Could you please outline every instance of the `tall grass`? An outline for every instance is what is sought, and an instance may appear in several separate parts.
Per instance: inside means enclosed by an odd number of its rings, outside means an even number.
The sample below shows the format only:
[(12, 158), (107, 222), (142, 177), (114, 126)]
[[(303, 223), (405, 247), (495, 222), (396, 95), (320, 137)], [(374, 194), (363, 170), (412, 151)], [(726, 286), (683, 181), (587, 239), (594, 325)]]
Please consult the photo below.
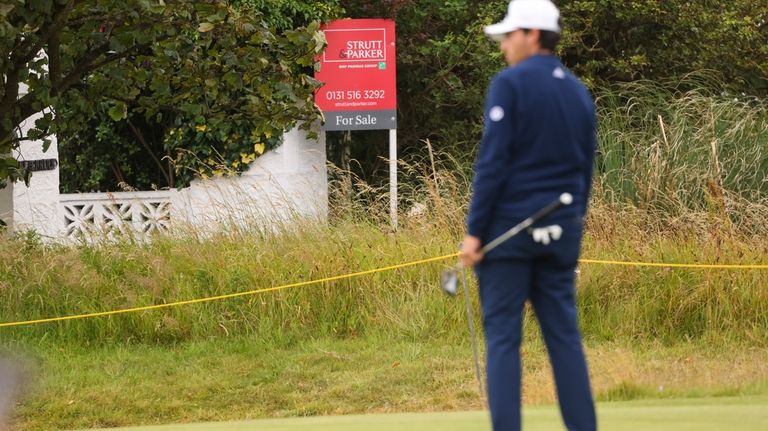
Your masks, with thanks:
[(597, 187), (598, 198), (606, 202), (630, 203), (635, 206), (660, 211), (669, 218), (688, 212), (711, 212), (735, 222), (743, 221), (742, 212), (753, 212), (756, 206), (764, 207), (768, 199), (768, 105), (763, 101), (726, 94), (716, 94), (708, 89), (718, 86), (708, 76), (702, 74), (685, 79), (685, 88), (699, 88), (693, 91), (679, 92), (674, 87), (650, 82), (633, 82), (601, 93), (598, 98), (600, 129)]
[[(389, 234), (371, 224), (342, 223), (332, 226), (308, 225), (276, 235), (263, 236), (230, 234), (200, 242), (188, 239), (160, 238), (145, 246), (123, 244), (67, 249), (39, 247), (22, 249), (14, 242), (4, 242), (0, 253), (4, 270), (0, 278), (2, 321), (58, 316), (147, 305), (230, 293), (318, 279), (453, 252), (452, 239), (430, 229)], [(262, 338), (267, 342), (288, 343), (298, 338), (321, 336), (355, 336), (370, 332), (417, 337), (424, 331), (448, 332), (460, 322), (460, 309), (452, 311), (447, 300), (439, 294), (436, 277), (439, 265), (428, 266), (217, 302), (156, 311), (3, 330), (3, 338), (13, 335), (28, 339), (51, 339), (89, 343), (116, 342), (172, 342), (210, 336), (249, 335)]]
[[(454, 252), (462, 233), (472, 169), (446, 154), (436, 154), (427, 140), (421, 158), (400, 162), (401, 227), (396, 232), (389, 227), (387, 192), (339, 170), (331, 171), (331, 217), (327, 223), (298, 223), (283, 229), (233, 229), (217, 236), (158, 237), (146, 245), (127, 242), (69, 248), (39, 244), (27, 238), (0, 241), (0, 321), (6, 322), (135, 307), (265, 288), (371, 269)], [(768, 109), (759, 103), (699, 92), (678, 93), (647, 83), (638, 83), (603, 93), (599, 98), (601, 124), (600, 155), (584, 247), (584, 257), (673, 262), (768, 263), (767, 199)], [(462, 304), (439, 293), (438, 274), (449, 261), (335, 282), (170, 309), (31, 326), (0, 329), (0, 340), (55, 341), (82, 344), (147, 343), (166, 344), (213, 337), (246, 336), (269, 343), (288, 344), (315, 337), (372, 337), (455, 340), (466, 337)], [(720, 271), (648, 269), (584, 265), (578, 283), (582, 327), (589, 340), (636, 340), (673, 342), (689, 338), (708, 338), (768, 346), (768, 274), (764, 271)]]

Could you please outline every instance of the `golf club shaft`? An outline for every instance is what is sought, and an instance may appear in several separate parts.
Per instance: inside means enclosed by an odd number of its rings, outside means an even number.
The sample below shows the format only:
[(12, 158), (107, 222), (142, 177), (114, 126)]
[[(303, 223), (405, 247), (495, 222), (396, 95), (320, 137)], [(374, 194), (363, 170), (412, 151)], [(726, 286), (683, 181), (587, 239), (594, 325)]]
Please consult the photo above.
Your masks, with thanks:
[(535, 223), (561, 207), (569, 204), (570, 203), (561, 196), (561, 197), (542, 208), (489, 243), (482, 248), (483, 254), (486, 254), (501, 244), (522, 231), (528, 228)]
[[(524, 230), (551, 213), (563, 206), (569, 205), (572, 201), (572, 196), (564, 192), (557, 200), (553, 201), (507, 231), (484, 246), (481, 251), (484, 255), (517, 234)], [(450, 271), (458, 272), (464, 268), (463, 264), (459, 262)]]
[(480, 366), (479, 352), (475, 327), (474, 314), (472, 310), (468, 285), (467, 273), (466, 269), (462, 269), (462, 276), (463, 292), (465, 300), (467, 318), (470, 334), (473, 352), (476, 377), (478, 384), (479, 394), (486, 404), (487, 407), (486, 393), (484, 387), (481, 369)]

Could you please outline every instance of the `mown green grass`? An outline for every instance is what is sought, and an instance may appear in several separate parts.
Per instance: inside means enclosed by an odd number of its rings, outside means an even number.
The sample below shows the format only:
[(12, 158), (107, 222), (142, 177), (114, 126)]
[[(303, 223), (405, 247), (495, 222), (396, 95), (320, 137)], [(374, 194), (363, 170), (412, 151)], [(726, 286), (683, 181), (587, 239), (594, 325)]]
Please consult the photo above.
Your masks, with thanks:
[[(475, 382), (470, 343), (465, 329), (454, 343), (446, 340), (403, 341), (371, 338), (331, 339), (310, 337), (289, 346), (278, 346), (257, 338), (221, 338), (166, 347), (145, 345), (100, 347), (44, 346), (25, 350), (30, 383), (17, 409), (14, 429), (26, 431), (249, 420), (253, 419), (381, 413), (483, 410), (484, 404)], [(596, 398), (600, 401), (655, 399), (671, 400), (682, 397), (738, 397), (768, 395), (768, 351), (747, 346), (681, 343), (671, 348), (657, 343), (630, 345), (587, 342), (587, 351)], [(537, 332), (529, 330), (523, 348), (524, 378), (523, 401), (526, 406), (553, 404), (555, 392), (544, 348)], [(450, 307), (462, 308), (458, 301)]]
[[(603, 429), (634, 431), (678, 431), (682, 430), (711, 431), (756, 431), (768, 428), (768, 412), (765, 408), (768, 397), (742, 397), (738, 398), (728, 398), (642, 402), (603, 403), (598, 405), (598, 428)], [(483, 412), (456, 412), (450, 413), (398, 414), (266, 420), (245, 422), (194, 424), (133, 428), (123, 428), (124, 431), (173, 431), (178, 430), (211, 431), (236, 431), (250, 429), (265, 431), (355, 431), (363, 429), (373, 431), (396, 430), (407, 431), (445, 431), (490, 430), (488, 415)], [(564, 429), (559, 414), (554, 407), (538, 407), (523, 410), (523, 425), (527, 431), (552, 431)]]

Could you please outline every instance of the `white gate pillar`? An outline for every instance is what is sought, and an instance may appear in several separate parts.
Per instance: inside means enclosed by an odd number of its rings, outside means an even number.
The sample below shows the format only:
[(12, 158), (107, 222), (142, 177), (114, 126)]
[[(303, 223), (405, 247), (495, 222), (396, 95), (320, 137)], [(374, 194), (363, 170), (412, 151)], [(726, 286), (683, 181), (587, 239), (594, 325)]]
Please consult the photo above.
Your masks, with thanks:
[[(59, 237), (64, 223), (60, 215), (59, 194), (59, 163), (56, 136), (51, 135), (51, 144), (47, 151), (43, 151), (43, 141), (22, 141), (18, 149), (14, 151), (14, 157), (33, 172), (28, 186), (21, 181), (10, 184), (0, 194), (0, 214), (14, 231), (33, 230), (45, 237)], [(34, 127), (35, 121), (42, 116), (42, 112), (27, 119), (21, 126), (22, 136), (26, 136), (29, 130)], [(19, 98), (27, 93), (27, 85), (21, 84)], [(4, 213), (11, 213), (7, 221)]]
[(0, 219), (11, 229), (13, 225), (13, 185), (9, 184), (8, 186), (0, 190)]

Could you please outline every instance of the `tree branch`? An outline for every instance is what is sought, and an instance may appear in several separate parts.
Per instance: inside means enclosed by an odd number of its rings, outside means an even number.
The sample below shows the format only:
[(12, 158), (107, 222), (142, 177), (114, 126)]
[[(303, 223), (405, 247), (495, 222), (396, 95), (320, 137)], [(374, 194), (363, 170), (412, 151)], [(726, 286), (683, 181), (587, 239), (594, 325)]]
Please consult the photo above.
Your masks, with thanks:
[(49, 63), (49, 78), (51, 85), (51, 90), (53, 94), (57, 93), (57, 89), (61, 73), (60, 43), (60, 36), (58, 32), (52, 36), (48, 43), (48, 52), (47, 52)]
[(100, 13), (102, 14), (94, 14), (85, 16), (81, 16), (74, 19), (68, 20), (68, 27), (76, 27), (83, 24), (87, 23), (98, 22), (104, 22), (109, 20), (114, 17), (108, 14)]
[(133, 123), (128, 118), (126, 121), (136, 137), (148, 152), (157, 165), (169, 185), (172, 186), (172, 181), (169, 175), (165, 170), (160, 160), (156, 156), (147, 143), (143, 135), (139, 129), (135, 127)]
[(95, 70), (107, 64), (126, 57), (142, 48), (148, 47), (150, 44), (142, 44), (140, 45), (135, 45), (119, 53), (115, 53), (107, 56), (102, 60), (96, 63), (91, 66), (90, 70)]
[[(7, 75), (12, 71), (17, 69), (13, 63), (10, 63), (9, 68), (4, 74), (4, 82), (0, 81), (0, 86), (2, 87), (0, 90), (0, 102), (5, 105), (5, 94), (11, 90), (9, 90), (11, 85), (17, 85), (19, 82), (13, 82), (9, 79)], [(21, 37), (17, 35), (14, 41), (14, 46), (20, 43)], [(10, 53), (3, 52), (6, 56)], [(13, 48), (10, 50), (13, 51)]]
[(16, 108), (14, 112), (11, 112), (11, 119), (14, 125), (15, 126), (39, 111), (39, 110), (33, 108), (33, 103), (37, 97), (32, 91), (17, 100), (12, 104), (11, 109)]
[(55, 13), (51, 21), (42, 27), (39, 32), (40, 36), (37, 38), (26, 38), (11, 55), (11, 62), (17, 64), (23, 65), (31, 61), (48, 42), (52, 36), (60, 31), (64, 27), (67, 17), (73, 8), (76, 0), (69, 0), (60, 10)]
[(9, 143), (12, 145), (19, 143), (22, 141), (28, 140), (30, 139), (26, 136), (17, 136), (17, 137), (10, 139)]
[(185, 114), (185, 111), (181, 110), (176, 105), (154, 104), (149, 105), (140, 103), (142, 98), (147, 99), (147, 97), (140, 96), (135, 99), (124, 97), (120, 97), (117, 95), (109, 94), (109, 99), (126, 103), (127, 105), (136, 104), (138, 103), (139, 108), (146, 110), (149, 109), (154, 109), (162, 111), (170, 112), (178, 114)]
[[(127, 57), (143, 48), (149, 47), (150, 43), (144, 44), (138, 44), (118, 53), (105, 56), (105, 58), (97, 62), (94, 62), (100, 55), (108, 51), (108, 42), (104, 42), (98, 49), (91, 52), (80, 61), (67, 76), (62, 79), (56, 90), (53, 94), (57, 95), (65, 92), (85, 74), (98, 69), (105, 65), (120, 59)], [(157, 40), (157, 42), (168, 38), (166, 37)]]
[[(0, 119), (10, 113), (15, 125), (35, 113), (31, 108), (31, 102), (35, 97), (29, 93), (18, 100), (19, 80), (20, 72), (38, 53), (53, 35), (57, 35), (66, 22), (66, 18), (74, 6), (75, 0), (71, 0), (58, 11), (48, 25), (42, 28), (42, 34), (37, 40), (37, 44), (34, 43), (35, 38), (20, 39), (10, 56), (11, 67), (5, 74), (6, 80), (2, 100), (0, 100)], [(20, 110), (12, 112), (20, 106)]]
[(94, 70), (93, 63), (100, 56), (108, 51), (109, 44), (105, 41), (83, 56), (77, 64), (73, 68), (67, 76), (63, 77), (55, 88), (52, 88), (52, 95), (56, 96), (62, 94), (81, 78), (85, 73)]
[(3, 96), (0, 100), (0, 118), (4, 118), (13, 108), (18, 98), (19, 82), (19, 71), (15, 66), (6, 72), (5, 77), (6, 81), (5, 83)]
[(118, 184), (125, 183), (125, 181), (121, 171), (117, 165), (114, 160), (110, 162), (110, 167), (117, 180)]

